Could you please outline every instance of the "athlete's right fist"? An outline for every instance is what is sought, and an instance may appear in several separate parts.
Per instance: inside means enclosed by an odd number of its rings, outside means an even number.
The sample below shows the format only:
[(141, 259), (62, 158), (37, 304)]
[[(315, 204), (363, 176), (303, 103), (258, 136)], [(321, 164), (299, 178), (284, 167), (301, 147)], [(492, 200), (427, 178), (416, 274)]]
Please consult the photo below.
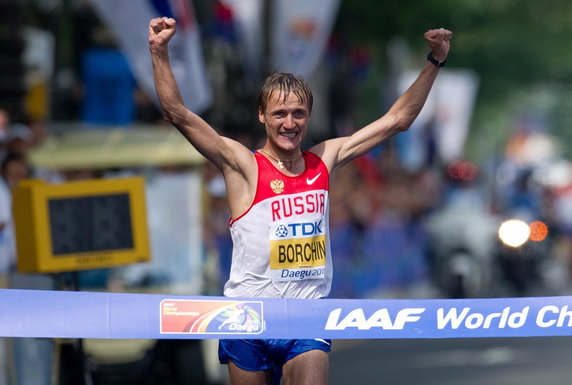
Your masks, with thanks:
[(149, 41), (150, 49), (152, 50), (155, 48), (165, 47), (176, 31), (176, 23), (175, 19), (171, 18), (163, 17), (152, 19), (149, 24)]

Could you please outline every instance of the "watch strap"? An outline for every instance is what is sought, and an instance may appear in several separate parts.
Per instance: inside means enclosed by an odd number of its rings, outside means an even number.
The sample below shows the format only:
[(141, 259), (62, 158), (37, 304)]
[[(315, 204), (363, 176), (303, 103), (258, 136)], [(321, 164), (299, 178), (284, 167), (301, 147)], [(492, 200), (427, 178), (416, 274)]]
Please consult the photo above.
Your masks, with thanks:
[(427, 60), (433, 64), (438, 67), (443, 67), (447, 63), (447, 59), (440, 61), (433, 57), (432, 52), (429, 52), (427, 56)]

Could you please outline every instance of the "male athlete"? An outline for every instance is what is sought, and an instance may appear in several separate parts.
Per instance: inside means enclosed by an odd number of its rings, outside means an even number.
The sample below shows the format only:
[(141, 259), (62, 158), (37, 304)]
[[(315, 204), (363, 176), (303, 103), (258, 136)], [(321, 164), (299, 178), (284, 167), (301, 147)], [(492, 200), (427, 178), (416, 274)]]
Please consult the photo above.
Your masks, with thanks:
[[(313, 102), (312, 92), (301, 77), (286, 73), (273, 74), (265, 82), (259, 95), (258, 116), (266, 131), (266, 140), (262, 148), (253, 152), (237, 141), (221, 136), (206, 122), (183, 105), (169, 62), (167, 44), (175, 33), (176, 20), (164, 17), (151, 20), (149, 27), (149, 42), (156, 88), (164, 116), (197, 150), (220, 169), (225, 180), (231, 217), (230, 221), (233, 249), (230, 277), (223, 292), (228, 297), (267, 297), (316, 299), (328, 296), (332, 277), (332, 264), (328, 236), (328, 192), (330, 176), (337, 168), (366, 153), (394, 134), (407, 130), (422, 109), (434, 81), (449, 52), (451, 32), (444, 29), (429, 30), (424, 36), (431, 49), (427, 62), (416, 81), (396, 102), (385, 115), (350, 136), (327, 140), (303, 152), (301, 144), (308, 128)], [(330, 340), (221, 340), (219, 347), (220, 363), (227, 363), (231, 384), (271, 384), (272, 376), (282, 375), (283, 384), (327, 384)]]

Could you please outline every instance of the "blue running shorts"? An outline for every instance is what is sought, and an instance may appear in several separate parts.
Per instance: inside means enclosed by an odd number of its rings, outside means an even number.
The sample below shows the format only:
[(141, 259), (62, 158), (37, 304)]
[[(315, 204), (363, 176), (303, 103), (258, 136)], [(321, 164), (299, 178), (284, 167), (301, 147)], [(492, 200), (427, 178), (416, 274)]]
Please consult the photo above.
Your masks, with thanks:
[(244, 339), (228, 339), (219, 341), (219, 360), (221, 364), (226, 364), (230, 361), (243, 370), (254, 371), (270, 370), (280, 374), (283, 365), (288, 361), (298, 355), (311, 350), (321, 350), (327, 352), (331, 352), (331, 340), (321, 339), (272, 339), (266, 340)]

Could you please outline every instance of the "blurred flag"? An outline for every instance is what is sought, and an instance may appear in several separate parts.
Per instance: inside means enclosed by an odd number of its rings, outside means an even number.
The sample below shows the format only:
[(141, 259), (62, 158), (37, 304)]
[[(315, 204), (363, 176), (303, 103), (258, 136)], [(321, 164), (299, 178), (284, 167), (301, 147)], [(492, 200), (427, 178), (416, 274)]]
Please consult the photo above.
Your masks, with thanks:
[(308, 79), (316, 69), (323, 54), (339, 8), (340, 0), (222, 0), (226, 5), (231, 7), (236, 18), (237, 28), (245, 54), (247, 71), (255, 76), (261, 72), (260, 66), (263, 62), (263, 50), (265, 34), (263, 25), (264, 7), (271, 6), (271, 15), (272, 19), (269, 24), (272, 29), (269, 33), (271, 54), (271, 71), (285, 71), (295, 73)]
[(157, 103), (153, 77), (151, 59), (148, 47), (148, 24), (151, 19), (159, 16), (174, 17), (177, 21), (177, 33), (169, 44), (171, 66), (179, 86), (181, 95), (186, 106), (195, 113), (201, 113), (212, 104), (212, 94), (204, 64), (199, 33), (191, 2), (187, 0), (90, 0), (99, 16), (113, 33), (120, 47), (127, 57), (133, 72), (140, 86), (148, 92)]
[(231, 8), (234, 16), (234, 20), (243, 52), (245, 70), (248, 75), (255, 79), (260, 78), (264, 44), (263, 39), (263, 0), (221, 0), (224, 5)]
[[(427, 153), (430, 149), (431, 145), (435, 147), (436, 154), (439, 160), (445, 163), (463, 158), (467, 138), (478, 89), (479, 81), (478, 77), (472, 70), (451, 70), (443, 69), (434, 84), (423, 109), (413, 124), (411, 129), (399, 136), (402, 161), (407, 168), (417, 169), (427, 163)], [(400, 79), (400, 91), (404, 92), (413, 82), (418, 75), (415, 71), (408, 71)]]
[(275, 5), (273, 9), (273, 20), (271, 24), (274, 28), (271, 33), (272, 41), (272, 63), (273, 69), (295, 73), (307, 78), (311, 76), (318, 65), (324, 51), (339, 8), (340, 0), (275, 0)]

